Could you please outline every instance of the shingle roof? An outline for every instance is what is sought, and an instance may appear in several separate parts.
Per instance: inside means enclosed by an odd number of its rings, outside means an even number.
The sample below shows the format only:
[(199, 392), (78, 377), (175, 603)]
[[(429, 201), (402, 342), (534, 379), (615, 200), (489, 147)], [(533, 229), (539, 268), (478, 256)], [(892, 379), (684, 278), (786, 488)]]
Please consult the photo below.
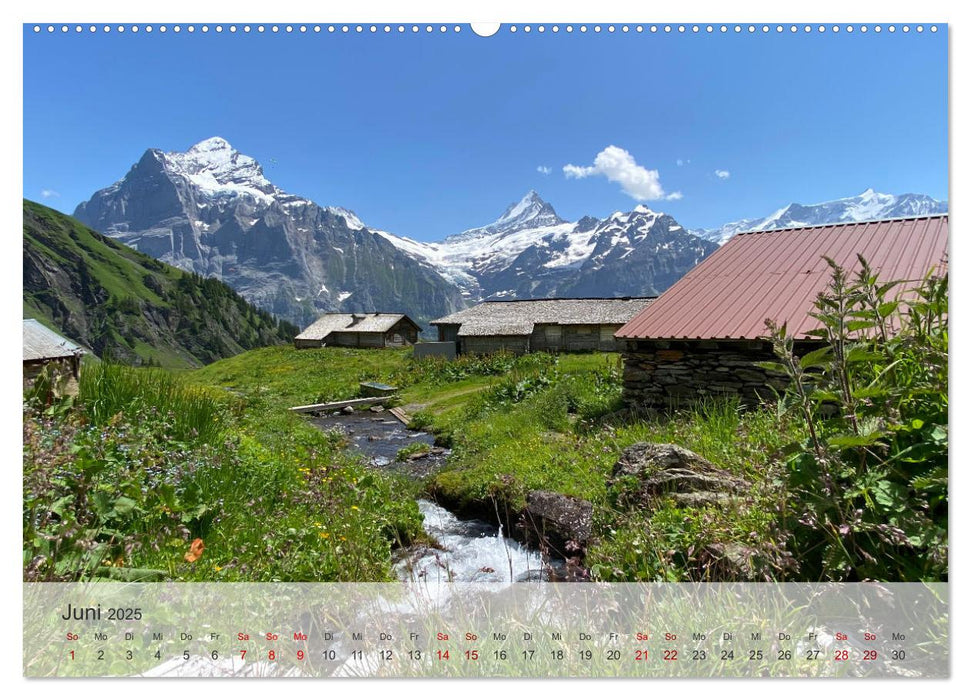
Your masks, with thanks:
[(23, 319), (23, 361), (32, 361), (70, 357), (84, 352), (80, 346), (66, 339), (34, 319)]
[(458, 336), (530, 335), (535, 324), (580, 325), (625, 324), (652, 302), (653, 298), (635, 298), (538, 299), (534, 300), (500, 301), (488, 301), (433, 321), (432, 325), (460, 325)]
[(361, 313), (351, 314), (329, 313), (322, 316), (295, 337), (299, 340), (323, 340), (332, 332), (379, 333), (386, 333), (403, 318), (420, 330), (420, 328), (410, 318), (403, 314), (379, 313)]
[(946, 215), (785, 229), (738, 234), (685, 275), (651, 305), (616, 333), (618, 338), (697, 339), (756, 339), (767, 335), (765, 319), (788, 323), (788, 331), (794, 338), (808, 338), (808, 332), (819, 327), (818, 321), (809, 315), (819, 293), (824, 291), (831, 279), (831, 270), (823, 256), (829, 257), (852, 275), (859, 270), (858, 254), (863, 256), (883, 281), (919, 281), (934, 267), (938, 273), (946, 272), (949, 220)]

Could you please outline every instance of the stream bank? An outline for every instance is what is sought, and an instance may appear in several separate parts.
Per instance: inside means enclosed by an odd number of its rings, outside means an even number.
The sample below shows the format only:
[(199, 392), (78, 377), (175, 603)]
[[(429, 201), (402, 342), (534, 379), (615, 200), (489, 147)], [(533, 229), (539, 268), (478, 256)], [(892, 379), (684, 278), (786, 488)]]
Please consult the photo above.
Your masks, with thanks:
[[(397, 553), (395, 567), (400, 580), (407, 581), (503, 582), (561, 580), (570, 576), (563, 558), (552, 557), (536, 548), (508, 536), (515, 526), (509, 514), (489, 513), (484, 504), (478, 504), (473, 514), (468, 507), (459, 515), (433, 500), (421, 497), (416, 501), (424, 519), (423, 527), (435, 545), (418, 544), (400, 549)], [(349, 442), (348, 449), (364, 456), (373, 468), (402, 474), (414, 479), (423, 479), (441, 468), (449, 454), (449, 450), (434, 446), (434, 436), (426, 432), (410, 430), (387, 411), (364, 410), (351, 413), (340, 412), (311, 419), (314, 425), (324, 431), (340, 430)], [(427, 445), (427, 450), (405, 449), (416, 443)]]

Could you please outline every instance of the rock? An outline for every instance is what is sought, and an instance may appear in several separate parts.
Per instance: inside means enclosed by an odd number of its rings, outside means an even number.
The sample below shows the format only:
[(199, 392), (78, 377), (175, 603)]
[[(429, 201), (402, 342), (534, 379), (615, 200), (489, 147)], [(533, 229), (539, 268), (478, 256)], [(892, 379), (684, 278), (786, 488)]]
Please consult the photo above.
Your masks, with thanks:
[(375, 406), (371, 406), (369, 410), (374, 413), (381, 413), (385, 410), (383, 406), (377, 405), (373, 405)]
[(618, 493), (618, 503), (623, 506), (653, 507), (655, 499), (667, 496), (673, 497), (679, 505), (687, 507), (698, 507), (723, 504), (740, 494), (746, 493), (751, 486), (748, 482), (714, 465), (695, 453), (674, 444), (638, 443), (626, 449), (615, 465), (608, 485), (616, 489)]
[(341, 413), (345, 414), (346, 415), (350, 415), (354, 413), (354, 408), (351, 406), (345, 406), (345, 407), (341, 409)]
[(567, 557), (584, 551), (592, 535), (592, 504), (588, 501), (549, 491), (533, 491), (527, 494), (527, 505), (518, 526), (523, 530), (527, 543), (549, 547), (552, 553), (563, 557)]

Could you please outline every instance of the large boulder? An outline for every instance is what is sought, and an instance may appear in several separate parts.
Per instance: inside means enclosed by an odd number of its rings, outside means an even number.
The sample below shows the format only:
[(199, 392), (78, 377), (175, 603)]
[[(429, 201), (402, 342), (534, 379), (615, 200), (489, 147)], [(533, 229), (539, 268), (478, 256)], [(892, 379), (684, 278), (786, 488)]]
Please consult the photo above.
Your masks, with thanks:
[(723, 504), (749, 490), (750, 483), (716, 466), (690, 450), (671, 444), (649, 443), (638, 443), (626, 449), (614, 466), (608, 485), (615, 490), (618, 504), (625, 507), (637, 507), (652, 508), (658, 499), (671, 496), (681, 506), (702, 506)]
[(546, 547), (552, 555), (565, 558), (580, 555), (584, 552), (592, 534), (592, 504), (588, 501), (563, 495), (555, 492), (538, 490), (527, 493), (527, 504), (519, 524), (527, 543)]

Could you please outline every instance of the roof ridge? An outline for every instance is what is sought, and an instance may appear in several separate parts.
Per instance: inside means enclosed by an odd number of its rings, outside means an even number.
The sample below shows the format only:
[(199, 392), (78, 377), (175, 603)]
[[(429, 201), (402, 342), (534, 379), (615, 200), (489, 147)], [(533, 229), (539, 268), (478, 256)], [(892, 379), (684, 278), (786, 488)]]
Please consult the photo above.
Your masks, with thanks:
[(532, 302), (555, 301), (628, 301), (637, 300), (656, 299), (658, 295), (648, 296), (635, 296), (630, 295), (618, 297), (555, 297), (520, 299), (486, 299), (477, 303), (481, 304), (490, 303), (513, 303)]
[(345, 312), (337, 311), (332, 312), (323, 312), (318, 316), (318, 320), (326, 316), (349, 315), (368, 315), (372, 316), (381, 315), (394, 315), (407, 316), (407, 314), (403, 312), (386, 312), (382, 311), (376, 312), (355, 312), (349, 311)]
[(737, 236), (800, 230), (833, 227), (841, 227), (877, 223), (885, 223), (901, 221), (915, 221), (926, 219), (945, 218), (949, 216), (949, 212), (898, 217), (869, 219), (854, 221), (833, 222), (820, 224), (808, 224), (800, 226), (789, 226), (778, 228), (759, 230), (742, 231), (735, 234)]

